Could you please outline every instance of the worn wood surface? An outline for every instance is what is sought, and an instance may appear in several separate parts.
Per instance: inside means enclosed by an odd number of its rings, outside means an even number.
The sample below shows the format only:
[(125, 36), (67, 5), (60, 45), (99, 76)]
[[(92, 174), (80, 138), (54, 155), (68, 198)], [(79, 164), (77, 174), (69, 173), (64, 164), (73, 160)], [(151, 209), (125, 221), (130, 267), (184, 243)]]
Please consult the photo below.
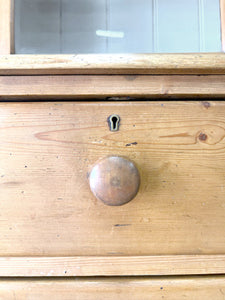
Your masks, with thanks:
[(157, 98), (162, 97), (167, 99), (180, 97), (193, 98), (207, 97), (213, 98), (217, 97), (221, 98), (225, 98), (225, 75), (198, 76), (182, 75), (159, 76), (143, 75), (133, 76), (129, 75), (125, 76), (113, 76), (70, 75), (66, 76), (0, 76), (0, 101), (7, 100), (48, 100), (83, 99), (92, 99), (96, 98), (113, 100), (114, 99), (130, 100), (132, 98)]
[[(27, 256), (126, 255), (225, 254), (225, 209), (224, 200), (225, 178), (225, 120), (225, 102), (172, 102), (143, 102), (74, 102), (0, 103), (0, 138), (0, 256)], [(122, 155), (134, 161), (140, 172), (141, 184), (138, 195), (129, 203), (120, 207), (106, 206), (95, 198), (90, 191), (87, 175), (94, 163), (108, 155)], [(112, 114), (118, 114), (121, 119), (119, 131), (110, 133), (106, 118)]]
[(14, 20), (13, 16), (14, 12), (14, 0), (0, 0), (0, 55), (8, 55), (14, 52), (14, 37), (13, 35), (14, 31), (14, 25), (13, 27)]
[(222, 49), (224, 53), (225, 51), (225, 0), (220, 0), (220, 4), (221, 20), (221, 35)]
[(183, 255), (137, 256), (73, 256), (67, 257), (63, 256), (59, 257), (0, 257), (0, 277), (65, 277), (78, 276), (82, 277), (87, 276), (131, 276), (174, 275), (225, 274), (225, 255)]
[(222, 53), (202, 53), (190, 54), (185, 54), (104, 54), (48, 55), (26, 55), (0, 56), (0, 75), (57, 75), (68, 74), (66, 75), (83, 74), (167, 74), (225, 74), (225, 55)]
[(225, 293), (225, 276), (206, 276), (204, 277), (181, 277), (137, 278), (121, 278), (73, 279), (65, 280), (61, 279), (49, 280), (28, 279), (18, 280), (0, 280), (0, 298), (6, 300), (15, 300), (13, 299), (25, 300), (29, 299), (34, 300), (46, 300), (50, 299), (59, 300), (106, 300), (112, 300), (116, 299), (121, 300), (139, 300), (158, 299), (179, 300), (184, 298), (200, 300), (204, 299), (209, 300), (213, 299), (220, 300), (224, 299)]

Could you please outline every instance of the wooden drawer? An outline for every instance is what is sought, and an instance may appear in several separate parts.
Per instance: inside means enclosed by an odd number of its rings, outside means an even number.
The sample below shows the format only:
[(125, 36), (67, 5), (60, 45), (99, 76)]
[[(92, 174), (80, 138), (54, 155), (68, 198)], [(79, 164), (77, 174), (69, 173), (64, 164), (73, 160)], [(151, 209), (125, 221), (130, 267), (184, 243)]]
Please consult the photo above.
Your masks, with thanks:
[(24, 300), (30, 299), (33, 300), (46, 300), (51, 298), (55, 300), (96, 300), (115, 299), (122, 300), (131, 299), (131, 300), (164, 299), (179, 300), (184, 298), (191, 299), (210, 299), (225, 299), (225, 280), (224, 276), (207, 276), (205, 277), (158, 278), (146, 279), (148, 278), (123, 278), (93, 279), (69, 279), (65, 280), (61, 279), (49, 280), (26, 279), (16, 280), (0, 280), (0, 299), (9, 300), (17, 299)]
[[(225, 253), (225, 204), (224, 200), (225, 184), (225, 102), (172, 102), (141, 101), (137, 102), (55, 102), (0, 103), (1, 124), (0, 137), (0, 179), (1, 185), (0, 196), (0, 256), (42, 256), (46, 257), (63, 256), (135, 256), (158, 255), (217, 255)], [(141, 183), (139, 194), (130, 202), (122, 206), (113, 207), (105, 205), (94, 197), (90, 190), (87, 175), (94, 162), (109, 155), (122, 155), (134, 161), (140, 171)], [(121, 117), (119, 132), (110, 132), (106, 118), (113, 114), (117, 114)]]

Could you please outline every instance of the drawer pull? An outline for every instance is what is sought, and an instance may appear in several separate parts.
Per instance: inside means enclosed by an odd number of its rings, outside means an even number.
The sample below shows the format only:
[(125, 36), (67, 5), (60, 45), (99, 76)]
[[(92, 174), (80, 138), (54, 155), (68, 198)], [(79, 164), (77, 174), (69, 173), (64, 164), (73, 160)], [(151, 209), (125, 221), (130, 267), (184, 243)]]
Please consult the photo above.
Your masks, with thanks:
[(122, 157), (116, 156), (109, 156), (97, 162), (92, 169), (89, 177), (89, 181), (91, 190), (97, 199), (101, 200), (104, 204), (112, 206), (119, 206), (124, 204), (132, 200), (136, 195), (139, 189), (140, 183), (140, 176), (137, 168), (133, 162), (128, 159)]

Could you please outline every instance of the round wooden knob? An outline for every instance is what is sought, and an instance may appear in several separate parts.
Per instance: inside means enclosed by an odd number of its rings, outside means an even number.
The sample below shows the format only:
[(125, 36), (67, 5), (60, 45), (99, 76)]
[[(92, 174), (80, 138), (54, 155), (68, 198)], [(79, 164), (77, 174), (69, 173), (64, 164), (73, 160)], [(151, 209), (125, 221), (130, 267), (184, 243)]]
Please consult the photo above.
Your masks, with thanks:
[(89, 179), (91, 189), (96, 198), (102, 201), (107, 205), (114, 206), (119, 206), (124, 204), (132, 200), (136, 195), (138, 191), (140, 183), (140, 178), (138, 170), (132, 161), (118, 156), (111, 156), (105, 158), (101, 160), (92, 168)]

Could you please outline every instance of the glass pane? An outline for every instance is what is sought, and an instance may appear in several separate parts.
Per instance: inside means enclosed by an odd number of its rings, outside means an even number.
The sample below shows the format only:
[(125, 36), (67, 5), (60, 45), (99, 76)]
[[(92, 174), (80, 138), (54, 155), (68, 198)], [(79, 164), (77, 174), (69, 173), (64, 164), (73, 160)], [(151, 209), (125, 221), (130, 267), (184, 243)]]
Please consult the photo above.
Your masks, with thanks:
[(96, 0), (15, 0), (15, 45), (16, 53), (25, 54), (90, 53), (150, 53), (207, 52), (221, 52), (220, 9), (219, 0)]

